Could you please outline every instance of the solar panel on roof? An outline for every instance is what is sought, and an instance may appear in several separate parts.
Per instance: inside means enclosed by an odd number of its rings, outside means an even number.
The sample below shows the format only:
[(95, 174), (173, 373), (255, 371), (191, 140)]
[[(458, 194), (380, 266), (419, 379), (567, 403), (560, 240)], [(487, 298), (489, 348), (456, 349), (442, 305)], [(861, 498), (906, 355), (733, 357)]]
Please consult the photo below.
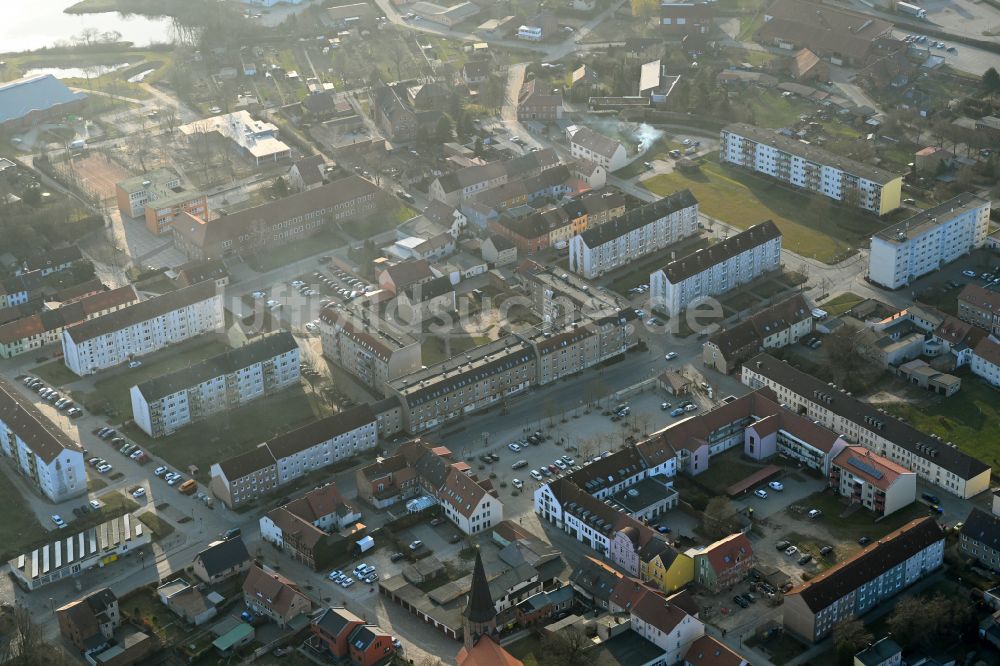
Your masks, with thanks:
[(854, 467), (878, 480), (883, 478), (884, 474), (869, 463), (853, 456), (848, 457), (848, 463)]

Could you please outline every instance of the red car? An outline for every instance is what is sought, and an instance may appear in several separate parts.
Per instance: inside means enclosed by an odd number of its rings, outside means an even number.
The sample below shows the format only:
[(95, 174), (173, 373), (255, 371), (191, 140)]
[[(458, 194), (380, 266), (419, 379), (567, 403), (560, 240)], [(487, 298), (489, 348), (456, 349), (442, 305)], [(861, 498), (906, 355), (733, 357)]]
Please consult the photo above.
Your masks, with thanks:
[(548, 469), (553, 473), (557, 473), (559, 471), (557, 467), (553, 464), (549, 464), (551, 465), (548, 465)]

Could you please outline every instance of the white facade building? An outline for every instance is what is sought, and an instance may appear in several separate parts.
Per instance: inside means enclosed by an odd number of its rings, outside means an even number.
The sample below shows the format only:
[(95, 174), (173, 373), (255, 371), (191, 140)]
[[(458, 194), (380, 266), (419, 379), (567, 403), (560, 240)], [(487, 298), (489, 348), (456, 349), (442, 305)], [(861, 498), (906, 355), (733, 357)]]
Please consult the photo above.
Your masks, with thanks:
[(82, 448), (62, 430), (41, 413), (35, 405), (20, 393), (16, 387), (5, 378), (0, 377), (0, 448), (5, 455), (12, 459), (14, 467), (49, 500), (57, 503), (85, 494), (87, 490), (87, 480)]
[(62, 345), (66, 367), (78, 375), (83, 376), (116, 366), (202, 334), (222, 329), (224, 325), (223, 296), (212, 280), (201, 283), (156, 297), (106, 315), (63, 329)]
[(984, 245), (989, 231), (990, 202), (970, 193), (964, 193), (939, 205), (921, 212), (872, 236), (869, 257), (869, 277), (874, 282), (891, 289), (896, 289), (959, 258), (974, 249)]
[(182, 427), (207, 416), (226, 410), (239, 408), (256, 399), (299, 383), (300, 373), (300, 355), (298, 346), (290, 333), (282, 332), (250, 343), (170, 374), (158, 377), (130, 388), (134, 422), (151, 437), (167, 436)]
[(698, 202), (688, 189), (684, 189), (659, 200), (631, 210), (624, 215), (578, 234), (570, 240), (569, 257), (570, 270), (586, 278), (591, 279), (623, 266), (640, 257), (657, 251), (696, 233), (698, 221)]
[(973, 351), (970, 362), (970, 367), (973, 373), (987, 381), (995, 387), (1000, 387), (1000, 340), (992, 336), (988, 336), (979, 342)]
[(574, 158), (588, 161), (599, 165), (609, 172), (613, 172), (626, 166), (628, 159), (626, 149), (620, 142), (593, 130), (588, 127), (578, 127), (568, 129), (571, 153)]
[(843, 157), (775, 131), (741, 123), (727, 125), (721, 132), (720, 161), (751, 170), (847, 204), (881, 215), (900, 207), (902, 176)]
[(781, 263), (781, 233), (773, 222), (768, 220), (716, 244), (671, 262), (661, 269), (650, 275), (650, 295), (652, 308), (674, 316), (696, 300), (725, 293), (738, 286), (751, 281), (765, 273), (779, 268)]

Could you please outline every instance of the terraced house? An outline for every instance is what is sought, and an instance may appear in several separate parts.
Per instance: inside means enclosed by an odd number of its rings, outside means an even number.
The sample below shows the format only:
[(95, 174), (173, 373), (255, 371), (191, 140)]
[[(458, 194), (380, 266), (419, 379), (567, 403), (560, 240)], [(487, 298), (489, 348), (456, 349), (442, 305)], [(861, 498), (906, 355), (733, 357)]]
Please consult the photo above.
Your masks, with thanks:
[(187, 425), (221, 411), (239, 408), (256, 399), (298, 384), (300, 376), (299, 349), (291, 333), (284, 332), (262, 338), (178, 371), (149, 380), (130, 389), (133, 418), (136, 424), (151, 437), (166, 436)]
[(0, 377), (0, 446), (4, 455), (10, 458), (14, 467), (37, 491), (50, 500), (57, 503), (85, 494), (87, 490), (87, 481), (82, 448), (60, 428), (52, 422), (6, 378)]
[(703, 364), (725, 374), (733, 372), (746, 360), (765, 349), (782, 348), (797, 342), (813, 330), (813, 319), (810, 308), (801, 294), (797, 294), (748, 317), (730, 328), (712, 334), (703, 346)]
[(779, 401), (795, 411), (838, 433), (851, 443), (860, 445), (918, 475), (922, 479), (962, 498), (970, 498), (989, 488), (991, 472), (989, 465), (879, 410), (865, 402), (768, 354), (760, 354), (743, 365), (742, 382), (752, 388), (766, 387), (772, 390)]
[(65, 365), (75, 374), (83, 376), (116, 366), (202, 334), (222, 330), (224, 323), (222, 294), (211, 280), (145, 300), (114, 312), (65, 328), (62, 334), (62, 346)]

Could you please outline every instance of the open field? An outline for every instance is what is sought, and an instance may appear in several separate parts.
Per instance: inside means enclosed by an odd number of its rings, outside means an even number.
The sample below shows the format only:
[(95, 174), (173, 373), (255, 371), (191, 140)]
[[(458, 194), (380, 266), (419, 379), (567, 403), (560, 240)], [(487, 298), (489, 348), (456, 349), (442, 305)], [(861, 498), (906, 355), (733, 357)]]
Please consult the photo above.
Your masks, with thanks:
[(790, 190), (774, 182), (719, 164), (715, 156), (702, 162), (700, 171), (688, 174), (679, 173), (661, 174), (643, 182), (644, 187), (657, 194), (665, 195), (687, 187), (699, 201), (702, 212), (727, 224), (743, 229), (771, 218), (783, 233), (783, 246), (799, 254), (829, 263), (842, 259), (848, 251), (866, 243), (871, 234), (885, 226), (884, 222), (876, 217), (854, 212), (820, 196)]
[[(848, 515), (842, 515), (849, 509), (838, 496), (825, 492), (819, 492), (803, 499), (800, 504), (787, 508), (785, 513), (789, 518), (828, 532), (832, 542), (844, 544), (855, 544), (860, 537), (865, 536), (875, 540), (900, 527), (911, 520), (927, 515), (927, 507), (918, 503), (912, 504), (876, 522), (874, 515), (862, 507), (854, 507)], [(812, 509), (820, 509), (823, 515), (814, 520), (809, 519), (805, 512)], [(844, 557), (846, 553), (838, 552), (839, 556)]]
[(932, 396), (929, 392), (919, 391), (920, 395), (910, 395), (906, 402), (898, 401), (880, 405), (896, 416), (902, 418), (921, 431), (936, 434), (945, 441), (954, 443), (964, 452), (981, 460), (992, 467), (995, 473), (1000, 473), (1000, 450), (996, 447), (1000, 439), (1000, 392), (966, 370), (955, 373), (962, 378), (962, 387), (958, 395), (951, 398)]
[(16, 556), (30, 545), (45, 540), (49, 532), (39, 523), (16, 487), (2, 475), (13, 475), (17, 473), (9, 466), (4, 463), (0, 477), (0, 502), (4, 507), (6, 516), (0, 523), (0, 539), (4, 545), (0, 556), (0, 560), (5, 562), (9, 559)]
[(857, 305), (862, 302), (863, 298), (851, 292), (845, 292), (819, 305), (824, 310), (831, 316), (838, 316), (848, 311)]
[(191, 466), (197, 467), (196, 480), (204, 484), (208, 481), (211, 464), (247, 451), (277, 434), (290, 430), (316, 417), (324, 415), (314, 396), (308, 395), (302, 388), (292, 388), (268, 398), (259, 400), (243, 408), (218, 414), (163, 438), (151, 439), (131, 423), (122, 429), (125, 434), (142, 447), (161, 457), (181, 472), (187, 473)]

